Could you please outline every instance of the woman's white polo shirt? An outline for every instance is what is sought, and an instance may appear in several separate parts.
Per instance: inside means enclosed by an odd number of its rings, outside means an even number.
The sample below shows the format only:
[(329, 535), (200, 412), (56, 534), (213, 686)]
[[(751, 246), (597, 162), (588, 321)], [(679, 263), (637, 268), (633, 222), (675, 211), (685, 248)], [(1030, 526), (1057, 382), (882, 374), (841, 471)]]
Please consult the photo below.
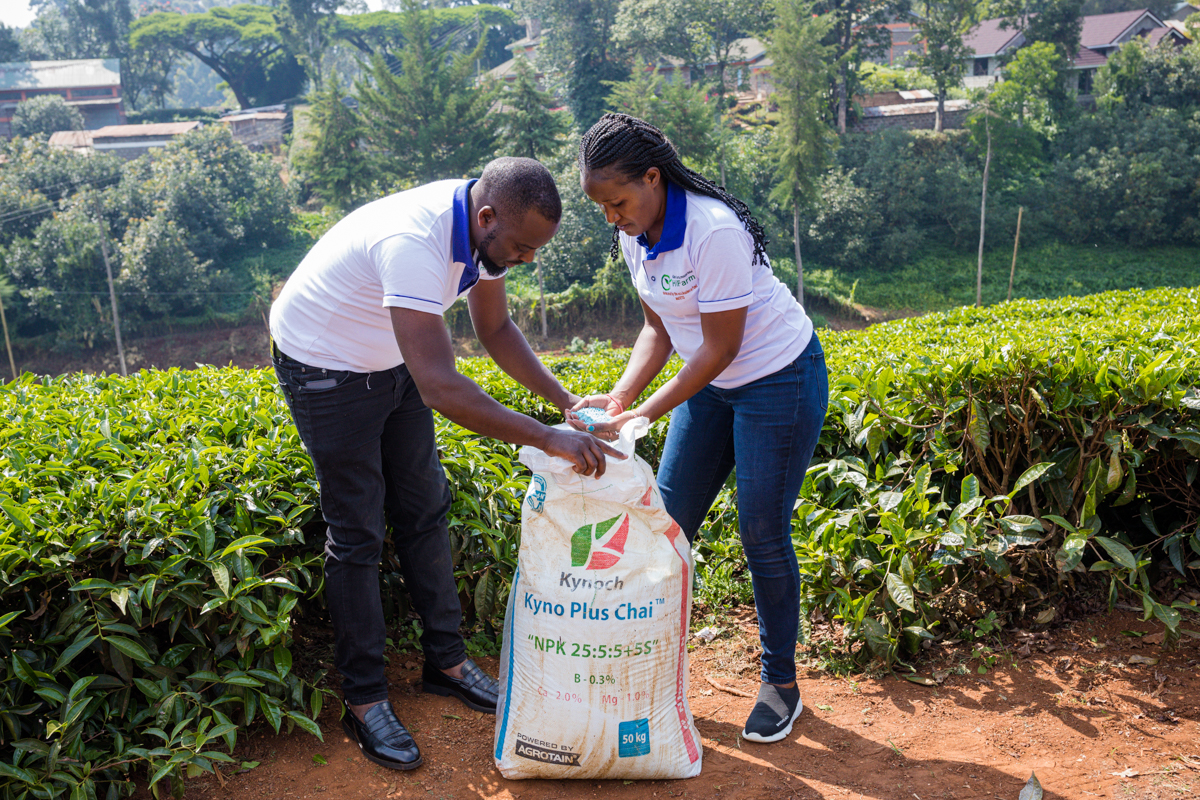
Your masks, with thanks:
[(801, 306), (766, 264), (753, 264), (753, 239), (735, 213), (723, 201), (686, 191), (668, 181), (665, 221), (661, 238), (652, 248), (643, 235), (636, 238), (620, 233), (620, 245), (640, 298), (662, 319), (675, 350), (688, 362), (703, 344), (701, 314), (748, 308), (742, 346), (735, 360), (711, 383), (719, 388), (736, 388), (778, 371), (796, 359), (810, 343), (814, 327)]

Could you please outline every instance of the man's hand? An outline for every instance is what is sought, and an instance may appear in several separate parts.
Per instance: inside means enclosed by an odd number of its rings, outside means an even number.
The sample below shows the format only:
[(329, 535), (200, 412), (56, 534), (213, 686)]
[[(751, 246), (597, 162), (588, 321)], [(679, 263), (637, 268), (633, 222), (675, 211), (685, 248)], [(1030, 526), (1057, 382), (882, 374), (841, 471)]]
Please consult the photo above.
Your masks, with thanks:
[(594, 475), (598, 478), (602, 476), (606, 470), (605, 456), (624, 460), (626, 456), (609, 445), (602, 442), (590, 434), (580, 432), (559, 430), (555, 429), (547, 438), (542, 450), (550, 455), (571, 461), (574, 465), (574, 472), (586, 475)]

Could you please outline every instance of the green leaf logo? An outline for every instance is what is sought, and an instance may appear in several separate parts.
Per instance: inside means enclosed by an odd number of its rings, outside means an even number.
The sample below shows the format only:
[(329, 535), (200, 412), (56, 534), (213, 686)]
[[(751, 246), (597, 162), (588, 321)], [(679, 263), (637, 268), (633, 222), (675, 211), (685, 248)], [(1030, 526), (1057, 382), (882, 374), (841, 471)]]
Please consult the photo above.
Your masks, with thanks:
[(623, 555), (629, 528), (629, 518), (627, 513), (593, 524), (588, 524), (581, 527), (571, 536), (571, 563), (573, 567), (583, 567), (589, 570), (607, 569), (615, 565)]

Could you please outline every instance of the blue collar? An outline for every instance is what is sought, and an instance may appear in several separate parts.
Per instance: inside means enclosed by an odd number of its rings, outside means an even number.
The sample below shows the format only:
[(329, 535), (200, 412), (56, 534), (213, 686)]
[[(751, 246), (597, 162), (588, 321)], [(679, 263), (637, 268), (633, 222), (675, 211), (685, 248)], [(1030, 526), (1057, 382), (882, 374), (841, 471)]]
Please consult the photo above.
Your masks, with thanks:
[(460, 295), (479, 281), (479, 268), (473, 256), (470, 239), (469, 191), (477, 180), (471, 180), (455, 189), (453, 200), (452, 241), (452, 257), (454, 261), (465, 265), (458, 289)]
[(637, 237), (637, 241), (646, 251), (644, 261), (652, 261), (662, 254), (677, 249), (682, 246), (686, 229), (686, 214), (687, 208), (686, 191), (672, 182), (668, 181), (665, 217), (661, 236), (657, 244), (651, 247), (644, 233)]

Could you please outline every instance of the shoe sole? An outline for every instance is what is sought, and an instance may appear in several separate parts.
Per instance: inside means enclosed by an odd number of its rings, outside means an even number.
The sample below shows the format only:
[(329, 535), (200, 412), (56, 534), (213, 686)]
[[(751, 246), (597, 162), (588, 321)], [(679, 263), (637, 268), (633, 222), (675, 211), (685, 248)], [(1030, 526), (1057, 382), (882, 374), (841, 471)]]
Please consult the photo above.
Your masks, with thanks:
[(427, 682), (423, 682), (423, 692), (446, 697), (454, 697), (469, 708), (486, 714), (495, 715), (496, 711), (495, 707), (489, 707), (480, 705), (469, 700), (460, 693), (448, 688)]
[(342, 725), (345, 732), (353, 742), (359, 746), (361, 754), (368, 760), (376, 764), (393, 770), (406, 771), (418, 768), (423, 765), (423, 757), (419, 757), (415, 762), (408, 763), (389, 761), (379, 758), (368, 753), (363, 749), (362, 744), (358, 741), (351, 725), (343, 719)]
[(800, 700), (794, 713), (785, 728), (774, 734), (766, 736), (744, 730), (741, 733), (742, 738), (748, 741), (759, 743), (770, 743), (782, 740), (788, 736), (791, 732), (795, 721), (800, 715), (803, 710), (803, 702)]

